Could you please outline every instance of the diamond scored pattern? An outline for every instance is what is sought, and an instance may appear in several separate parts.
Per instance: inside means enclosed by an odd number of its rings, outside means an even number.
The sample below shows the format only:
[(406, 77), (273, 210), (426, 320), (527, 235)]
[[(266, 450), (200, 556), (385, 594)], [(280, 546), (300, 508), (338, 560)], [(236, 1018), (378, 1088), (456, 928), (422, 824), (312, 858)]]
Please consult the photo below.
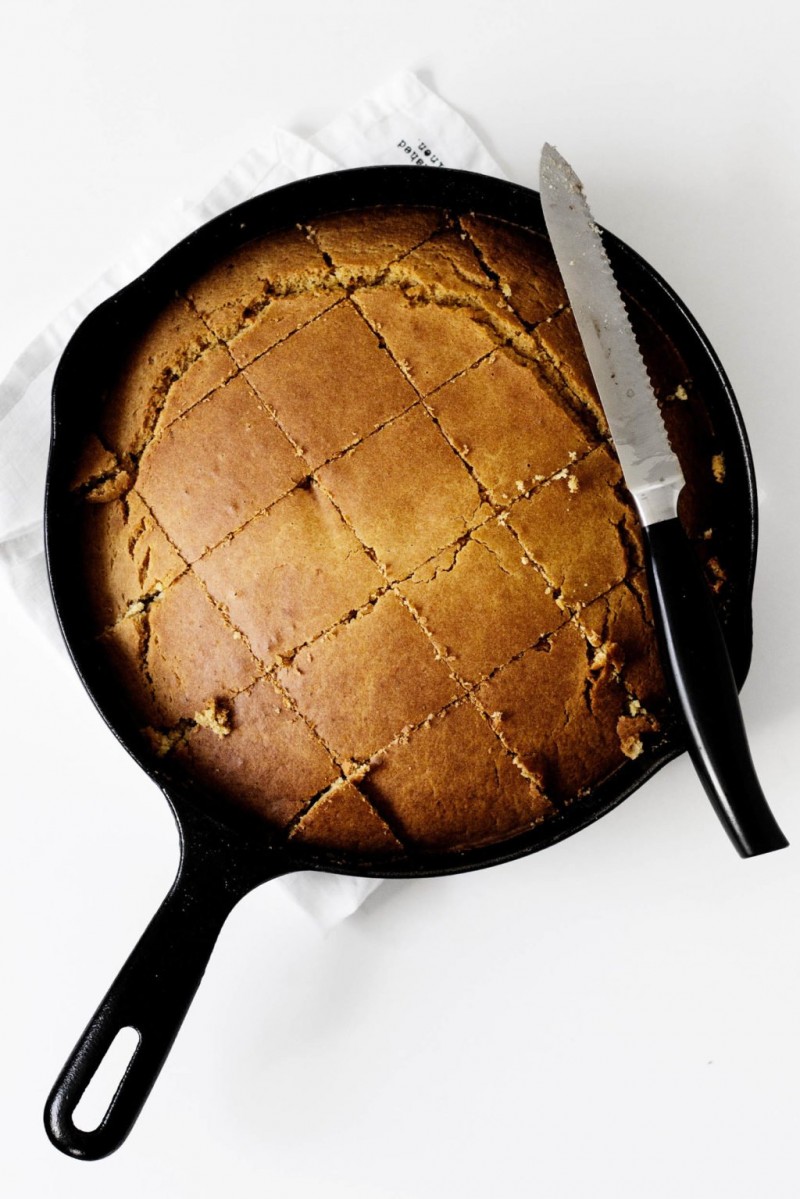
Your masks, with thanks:
[[(625, 577), (625, 544), (619, 540), (620, 567), (611, 578), (591, 575), (576, 596), (559, 545), (573, 541), (547, 497), (589, 488), (597, 438), (539, 368), (505, 346), (480, 313), (463, 304), (465, 267), (459, 269), (459, 305), (448, 302), (438, 271), (435, 295), (404, 295), (401, 270), (380, 283), (389, 263), (371, 261), (369, 279), (352, 296), (329, 304), (295, 304), (299, 322), (252, 361), (240, 352), (237, 373), (155, 432), (142, 451), (137, 487), (169, 540), (191, 566), (181, 586), (207, 598), (238, 655), (256, 670), (216, 687), (232, 711), (232, 733), (220, 738), (198, 721), (180, 741), (179, 756), (206, 782), (241, 799), (300, 840), (318, 838), (339, 852), (359, 844), (439, 849), (502, 839), (547, 817), (555, 800), (594, 780), (561, 775), (538, 759), (508, 689), (509, 679), (544, 717), (551, 743), (566, 709), (576, 745), (592, 704), (583, 693), (589, 643), (571, 617)], [(241, 346), (244, 304), (227, 293), (221, 273), (188, 293), (204, 299), (213, 332)], [(624, 692), (617, 678), (597, 665), (596, 701), (606, 711), (623, 710)], [(182, 709), (180, 685), (170, 691), (170, 718), (192, 722), (203, 701), (197, 684)], [(301, 785), (289, 784), (285, 768), (269, 783), (270, 724), (283, 761), (297, 761)], [(435, 776), (439, 754), (460, 763), (444, 783)], [(477, 266), (500, 308), (507, 293), (490, 273)], [(159, 658), (159, 670), (181, 681), (184, 663)], [(586, 489), (574, 506), (580, 520), (594, 519)], [(352, 833), (333, 828), (337, 795)], [(246, 260), (248, 295), (260, 287), (258, 271)], [(546, 536), (537, 540), (536, 504), (545, 512)], [(604, 748), (603, 770), (618, 764), (613, 745)], [(355, 832), (359, 812), (369, 812), (369, 831)], [(263, 736), (243, 717), (250, 712), (262, 723)], [(448, 244), (439, 237), (436, 263)]]

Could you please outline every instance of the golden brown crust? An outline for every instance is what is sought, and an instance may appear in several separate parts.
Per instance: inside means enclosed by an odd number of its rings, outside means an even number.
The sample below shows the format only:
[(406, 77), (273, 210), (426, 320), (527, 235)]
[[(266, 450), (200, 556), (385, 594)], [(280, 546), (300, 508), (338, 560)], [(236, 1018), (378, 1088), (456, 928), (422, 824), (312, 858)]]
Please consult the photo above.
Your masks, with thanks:
[(154, 320), (131, 351), (116, 383), (111, 389), (100, 419), (100, 431), (103, 443), (121, 459), (140, 453), (153, 433), (170, 388), (217, 339), (184, 298), (176, 297)]
[(566, 308), (540, 324), (536, 331), (540, 343), (579, 400), (587, 409), (594, 426), (602, 436), (608, 436), (608, 426), (589, 366), (582, 349), (582, 345), (572, 311)]
[(154, 723), (162, 723), (162, 714), (154, 697), (146, 666), (149, 631), (149, 622), (145, 611), (140, 611), (114, 624), (98, 636), (97, 645), (104, 664), (123, 691), (126, 704), (134, 714), (137, 724), (148, 727)]
[(286, 339), (344, 298), (345, 292), (337, 286), (323, 289), (271, 297), (250, 323), (232, 336), (227, 344), (231, 354), (240, 367), (244, 367), (271, 348)]
[(502, 840), (533, 827), (552, 810), (550, 803), (518, 768), (470, 701), (463, 701), (436, 715), (407, 741), (399, 741), (380, 754), (360, 786), (377, 810), (385, 815), (404, 843), (420, 850), (449, 850), (457, 843), (476, 845)]
[(569, 608), (580, 608), (624, 579), (641, 562), (638, 527), (630, 505), (622, 496), (624, 486), (618, 462), (606, 446), (600, 447), (551, 478), (537, 491), (514, 507), (508, 520), (532, 560), (537, 563)]
[(550, 588), (510, 531), (494, 520), (478, 528), (469, 539), (438, 556), (399, 586), (401, 592), (458, 678), (468, 683), (475, 683), (556, 628), (566, 619), (554, 600)]
[(242, 639), (238, 638), (211, 601), (203, 586), (192, 573), (186, 573), (146, 610), (146, 618), (149, 626), (147, 649), (141, 668), (151, 682), (155, 703), (153, 724), (173, 725), (179, 721), (193, 718), (196, 712), (203, 710), (213, 698), (232, 694), (248, 686), (260, 672), (259, 666)]
[(290, 667), (278, 671), (279, 682), (340, 762), (362, 762), (405, 730), (424, 721), (429, 714), (440, 710), (461, 692), (429, 640), (398, 597), (387, 593), (373, 605), (296, 655)]
[(364, 605), (383, 582), (382, 576), (343, 521), (339, 513), (317, 485), (297, 489), (255, 519), (197, 563), (195, 569), (215, 601), (246, 636), (255, 653), (267, 665), (279, 664), (299, 647), (337, 624), (343, 617)]
[(432, 295), (436, 299), (448, 300), (453, 297), (460, 297), (468, 306), (479, 306), (484, 298), (490, 307), (499, 307), (500, 303), (492, 281), (483, 270), (475, 253), (465, 238), (450, 228), (433, 235), (427, 241), (393, 263), (386, 274), (387, 282), (396, 283), (412, 294)]
[(371, 549), (388, 579), (401, 579), (444, 546), (451, 543), (490, 514), (476, 483), (423, 408), (417, 406), (376, 432), (373, 436), (318, 472), (319, 480), (351, 525), (362, 543)]
[[(150, 749), (164, 767), (257, 814), (297, 844), (342, 856), (470, 849), (523, 833), (588, 793), (627, 760), (647, 752), (667, 712), (653, 633), (638, 528), (558, 274), (544, 238), (492, 218), (421, 209), (387, 208), (330, 217), (252, 242), (216, 266), (168, 305), (132, 349), (72, 477), (91, 626)], [(725, 561), (713, 528), (729, 488), (724, 462), (680, 356), (647, 315), (633, 307), (668, 428), (689, 480), (680, 507), (716, 590), (726, 586)]]
[(312, 847), (337, 853), (355, 854), (368, 858), (399, 854), (403, 848), (402, 844), (357, 788), (349, 781), (339, 780), (313, 804), (309, 811), (301, 817), (291, 830), (290, 840), (300, 844), (309, 843)]
[(268, 303), (271, 296), (307, 290), (309, 284), (333, 283), (330, 271), (321, 253), (300, 229), (291, 229), (253, 241), (220, 263), (188, 289), (188, 298), (205, 324), (221, 339), (233, 338)]
[(461, 218), (461, 225), (476, 247), (483, 261), (498, 281), (500, 289), (518, 315), (529, 324), (535, 324), (551, 315), (566, 303), (566, 295), (548, 243), (542, 236), (493, 218), (471, 214)]
[(418, 396), (400, 373), (367, 324), (350, 303), (346, 302), (336, 305), (272, 351), (245, 368), (244, 374), (292, 441), (300, 449), (309, 469), (315, 469), (353, 444), (366, 438), (373, 430), (412, 405)]
[(338, 776), (338, 770), (326, 750), (300, 717), (289, 709), (280, 693), (269, 679), (259, 679), (254, 685), (234, 698), (230, 704), (231, 733), (221, 739), (205, 728), (195, 728), (188, 733), (180, 752), (191, 773), (202, 785), (264, 817), (274, 827), (285, 828), (306, 805), (311, 797), (328, 788)]
[(607, 663), (593, 671), (591, 649), (573, 622), (556, 631), (545, 643), (530, 650), (499, 670), (477, 693), (480, 703), (494, 716), (495, 724), (507, 745), (520, 757), (528, 769), (542, 780), (544, 791), (557, 802), (565, 802), (602, 781), (625, 760), (615, 724), (625, 711), (625, 693)]
[(602, 651), (618, 674), (624, 679), (625, 686), (638, 705), (659, 707), (663, 702), (665, 689), (653, 626), (653, 618), (644, 572), (633, 573), (624, 583), (615, 587), (581, 610), (579, 622), (595, 651)]
[(361, 210), (318, 219), (311, 223), (309, 231), (318, 246), (330, 260), (337, 278), (344, 284), (376, 280), (392, 262), (418, 245), (435, 232), (442, 220), (442, 214), (433, 209), (396, 208), (389, 207), (366, 214)]
[(158, 440), (151, 443), (141, 457), (137, 485), (159, 522), (187, 561), (193, 561), (292, 489), (307, 473), (307, 467), (243, 378), (235, 377), (185, 414), (184, 418), (172, 423)]
[[(427, 403), (449, 439), (472, 466), (496, 504), (507, 504), (570, 461), (572, 457), (582, 457), (592, 444), (568, 407), (559, 402), (552, 386), (534, 362), (526, 362), (503, 348), (442, 387), (429, 397)], [(515, 429), (515, 436), (509, 437), (509, 428)]]
[(167, 538), (150, 510), (135, 490), (129, 490), (125, 496), (108, 502), (87, 504), (82, 512), (83, 524), (82, 540), (84, 556), (83, 569), (94, 581), (89, 597), (94, 625), (100, 631), (160, 594), (187, 568), (187, 564)]
[(158, 428), (164, 428), (235, 375), (237, 368), (236, 363), (227, 349), (222, 343), (213, 345), (200, 355), (168, 389), (158, 421)]
[(85, 441), (81, 449), (73, 474), (70, 486), (73, 491), (89, 492), (100, 483), (117, 473), (119, 466), (118, 458), (103, 445), (95, 434), (91, 434)]
[(473, 310), (457, 306), (439, 305), (434, 300), (410, 298), (400, 289), (386, 289), (357, 290), (352, 299), (376, 332), (385, 342), (396, 363), (410, 380), (419, 394), (425, 396), (460, 372), (472, 365), (495, 347), (496, 341), (491, 328), (476, 320)]

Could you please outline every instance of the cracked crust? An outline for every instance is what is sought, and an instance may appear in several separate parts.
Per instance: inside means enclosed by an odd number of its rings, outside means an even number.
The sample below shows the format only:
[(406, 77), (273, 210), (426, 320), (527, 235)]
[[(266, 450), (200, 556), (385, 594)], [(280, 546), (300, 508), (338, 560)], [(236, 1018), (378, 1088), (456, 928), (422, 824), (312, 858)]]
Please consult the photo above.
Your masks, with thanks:
[(579, 624), (596, 652), (602, 650), (634, 701), (634, 710), (653, 707), (656, 712), (662, 708), (665, 691), (653, 626), (653, 618), (644, 571), (632, 574), (625, 582), (614, 587), (579, 612)]
[(566, 305), (567, 299), (549, 244), (541, 235), (524, 230), (503, 221), (470, 213), (460, 219), (461, 227), (471, 240), (487, 270), (496, 280), (500, 291), (517, 314), (529, 325), (535, 325)]
[(337, 305), (245, 369), (247, 379), (307, 462), (309, 469), (315, 469), (417, 402), (417, 394), (399, 372), (373, 332), (350, 302)]
[[(500, 349), (429, 396), (427, 404), (451, 442), (461, 448), (462, 454), (485, 484), (493, 502), (498, 505), (507, 504), (562, 467), (572, 456), (581, 457), (591, 448), (586, 434), (534, 363), (527, 363), (506, 349)], [(515, 428), (516, 436), (509, 437), (509, 427)]]
[(559, 626), (565, 619), (545, 581), (530, 560), (525, 557), (511, 532), (493, 520), (474, 532), (465, 542), (429, 562), (399, 588), (416, 616), (458, 678), (468, 684), (475, 683)]
[(272, 296), (257, 313), (252, 321), (229, 339), (228, 346), (230, 353), (240, 367), (246, 366), (268, 350), (286, 339), (342, 300), (346, 294), (342, 288), (330, 287), (324, 289)]
[(171, 387), (192, 369), (206, 350), (217, 343), (217, 339), (184, 298), (176, 297), (156, 318), (131, 350), (115, 384), (111, 389), (101, 415), (99, 433), (103, 444), (121, 460), (138, 456), (154, 432)]
[(337, 780), (297, 821), (290, 830), (289, 839), (299, 843), (309, 843), (315, 848), (321, 848), (335, 853), (356, 854), (369, 858), (396, 855), (402, 851), (403, 845), (357, 787), (347, 780)]
[(82, 512), (82, 544), (84, 556), (83, 569), (96, 583), (88, 596), (93, 620), (98, 632), (145, 604), (148, 600), (166, 590), (187, 568), (187, 564), (169, 540), (146, 504), (134, 489), (123, 496), (101, 503), (87, 503)]
[(185, 418), (170, 425), (159, 440), (148, 445), (139, 465), (137, 486), (168, 535), (190, 563), (291, 490), (308, 472), (307, 466), (242, 377), (235, 377), (186, 414)]
[(255, 519), (197, 563), (195, 569), (216, 603), (226, 612), (236, 628), (245, 632), (254, 651), (267, 666), (280, 663), (303, 645), (329, 629), (367, 602), (383, 582), (380, 572), (343, 521), (339, 512), (317, 485), (297, 489)]
[(617, 731), (617, 722), (626, 712), (624, 689), (606, 661), (598, 669), (586, 639), (572, 621), (555, 632), (548, 640), (512, 661), (478, 689), (477, 696), (483, 708), (494, 714), (505, 743), (541, 781), (544, 791), (557, 803), (567, 803), (607, 778), (626, 759)]
[[(541, 236), (492, 218), (427, 209), (387, 208), (333, 216), (249, 243), (173, 299), (132, 349), (72, 475), (83, 569), (98, 649), (120, 681), (153, 756), (224, 799), (258, 813), (291, 841), (347, 857), (466, 849), (520, 834), (588, 793), (628, 758), (647, 752), (666, 710), (636, 523), (548, 244)], [(725, 585), (724, 553), (714, 532), (727, 492), (713, 434), (678, 353), (638, 309), (635, 313), (670, 433), (689, 480), (681, 508), (717, 589)]]
[(143, 678), (150, 684), (153, 700), (151, 725), (170, 726), (182, 720), (194, 719), (196, 713), (207, 707), (211, 698), (229, 696), (249, 685), (262, 670), (242, 639), (238, 638), (210, 599), (205, 589), (193, 573), (186, 573), (138, 618), (147, 623), (147, 641), (141, 656), (140, 669)]
[(294, 228), (253, 241), (222, 262), (188, 288), (187, 297), (201, 319), (221, 340), (235, 339), (276, 296), (308, 292), (310, 286), (335, 286), (330, 269), (322, 254), (301, 229)]
[(279, 681), (340, 762), (362, 762), (401, 733), (447, 705), (460, 691), (412, 615), (394, 594), (385, 594), (376, 603), (296, 654), (291, 666), (278, 671)]
[(365, 213), (361, 211), (347, 212), (316, 220), (308, 228), (309, 234), (331, 265), (336, 278), (345, 285), (377, 281), (382, 277), (389, 265), (433, 235), (442, 222), (442, 214), (433, 209), (421, 209), (388, 207)]
[(590, 424), (601, 436), (608, 437), (609, 429), (588, 363), (583, 352), (579, 334), (571, 309), (564, 309), (541, 323), (536, 330), (538, 340), (547, 355), (566, 381), (577, 401), (586, 411)]
[(533, 826), (553, 811), (550, 802), (518, 768), (474, 705), (464, 700), (431, 717), (412, 737), (399, 741), (376, 756), (369, 771), (359, 785), (378, 812), (382, 813), (406, 845), (427, 850), (448, 850), (457, 842), (477, 845), (506, 838)]
[(300, 716), (293, 712), (271, 680), (262, 677), (230, 702), (230, 733), (222, 740), (206, 728), (197, 727), (190, 731), (180, 749), (180, 756), (192, 776), (213, 790), (261, 815), (274, 827), (285, 828), (307, 806), (310, 797), (323, 793), (339, 776), (338, 769), (320, 741), (314, 736)]
[(621, 581), (641, 564), (640, 533), (631, 506), (620, 493), (624, 485), (619, 464), (608, 447), (601, 446), (579, 461), (557, 473), (536, 492), (515, 506), (508, 521), (529, 555), (540, 567), (569, 609), (580, 609)]
[(404, 577), (441, 548), (481, 521), (487, 514), (477, 485), (424, 410), (419, 405), (393, 421), (337, 461), (320, 469), (318, 479), (364, 545), (371, 550), (389, 580)]

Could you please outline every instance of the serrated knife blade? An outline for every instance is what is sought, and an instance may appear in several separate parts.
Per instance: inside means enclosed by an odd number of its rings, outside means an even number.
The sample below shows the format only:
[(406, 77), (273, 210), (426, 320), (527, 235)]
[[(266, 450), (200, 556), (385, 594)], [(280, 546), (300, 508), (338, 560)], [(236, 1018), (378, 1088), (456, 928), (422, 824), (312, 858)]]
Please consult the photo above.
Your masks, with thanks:
[(566, 161), (552, 146), (545, 145), (541, 161), (541, 198), (546, 224), (590, 367), (595, 379), (625, 478), (643, 525), (677, 516), (677, 499), (685, 480), (678, 460), (670, 446), (654, 392), (598, 228), (591, 215), (580, 180)]
[(640, 517), (650, 589), (662, 663), (673, 703), (683, 717), (691, 759), (718, 816), (741, 856), (752, 856), (785, 847), (788, 843), (767, 804), (752, 763), (734, 677), (716, 610), (696, 555), (684, 533), (676, 509), (684, 479), (680, 464), (669, 443), (657, 401), (602, 239), (602, 235), (591, 214), (580, 178), (554, 147), (545, 144), (541, 156), (540, 191), (545, 223), (626, 481)]

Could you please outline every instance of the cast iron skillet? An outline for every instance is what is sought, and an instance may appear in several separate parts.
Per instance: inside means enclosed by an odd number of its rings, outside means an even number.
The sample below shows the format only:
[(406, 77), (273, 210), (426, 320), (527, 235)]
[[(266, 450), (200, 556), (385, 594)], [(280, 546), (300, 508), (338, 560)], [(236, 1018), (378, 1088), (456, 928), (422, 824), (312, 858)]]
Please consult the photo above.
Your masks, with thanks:
[[(173, 886), (79, 1040), (47, 1100), (45, 1129), (56, 1148), (75, 1157), (94, 1160), (115, 1151), (130, 1131), (168, 1053), (201, 978), (222, 925), (237, 901), (258, 884), (292, 871), (309, 870), (398, 878), (451, 874), (505, 862), (552, 845), (604, 815), (685, 747), (680, 727), (673, 721), (656, 750), (626, 764), (588, 797), (528, 833), (497, 844), (458, 853), (412, 853), (388, 863), (355, 855), (335, 857), (274, 841), (262, 824), (223, 804), (196, 785), (170, 776), (169, 767), (146, 760), (124, 695), (94, 650), (87, 616), (74, 573), (77, 509), (68, 488), (80, 441), (92, 424), (107, 384), (131, 340), (180, 288), (236, 247), (257, 236), (331, 213), (378, 204), (428, 205), (495, 216), (544, 233), (539, 195), (523, 187), (462, 171), (397, 166), (343, 171), (294, 183), (248, 201), (193, 232), (138, 279), (97, 308), (80, 326), (62, 356), (53, 389), (53, 428), (46, 503), (46, 546), (52, 593), (65, 640), (83, 682), (110, 729), (164, 793), (177, 821), (181, 846), (180, 866)], [(721, 617), (738, 686), (744, 681), (750, 661), (752, 586), (756, 546), (756, 496), (749, 446), (736, 401), (720, 364), (694, 319), (658, 274), (619, 240), (607, 235), (609, 250), (620, 286), (646, 309), (677, 345), (706, 404), (726, 459), (725, 552), (731, 586)], [(92, 1131), (79, 1130), (73, 1120), (74, 1109), (117, 1033), (128, 1026), (139, 1032), (138, 1046), (101, 1123)]]

